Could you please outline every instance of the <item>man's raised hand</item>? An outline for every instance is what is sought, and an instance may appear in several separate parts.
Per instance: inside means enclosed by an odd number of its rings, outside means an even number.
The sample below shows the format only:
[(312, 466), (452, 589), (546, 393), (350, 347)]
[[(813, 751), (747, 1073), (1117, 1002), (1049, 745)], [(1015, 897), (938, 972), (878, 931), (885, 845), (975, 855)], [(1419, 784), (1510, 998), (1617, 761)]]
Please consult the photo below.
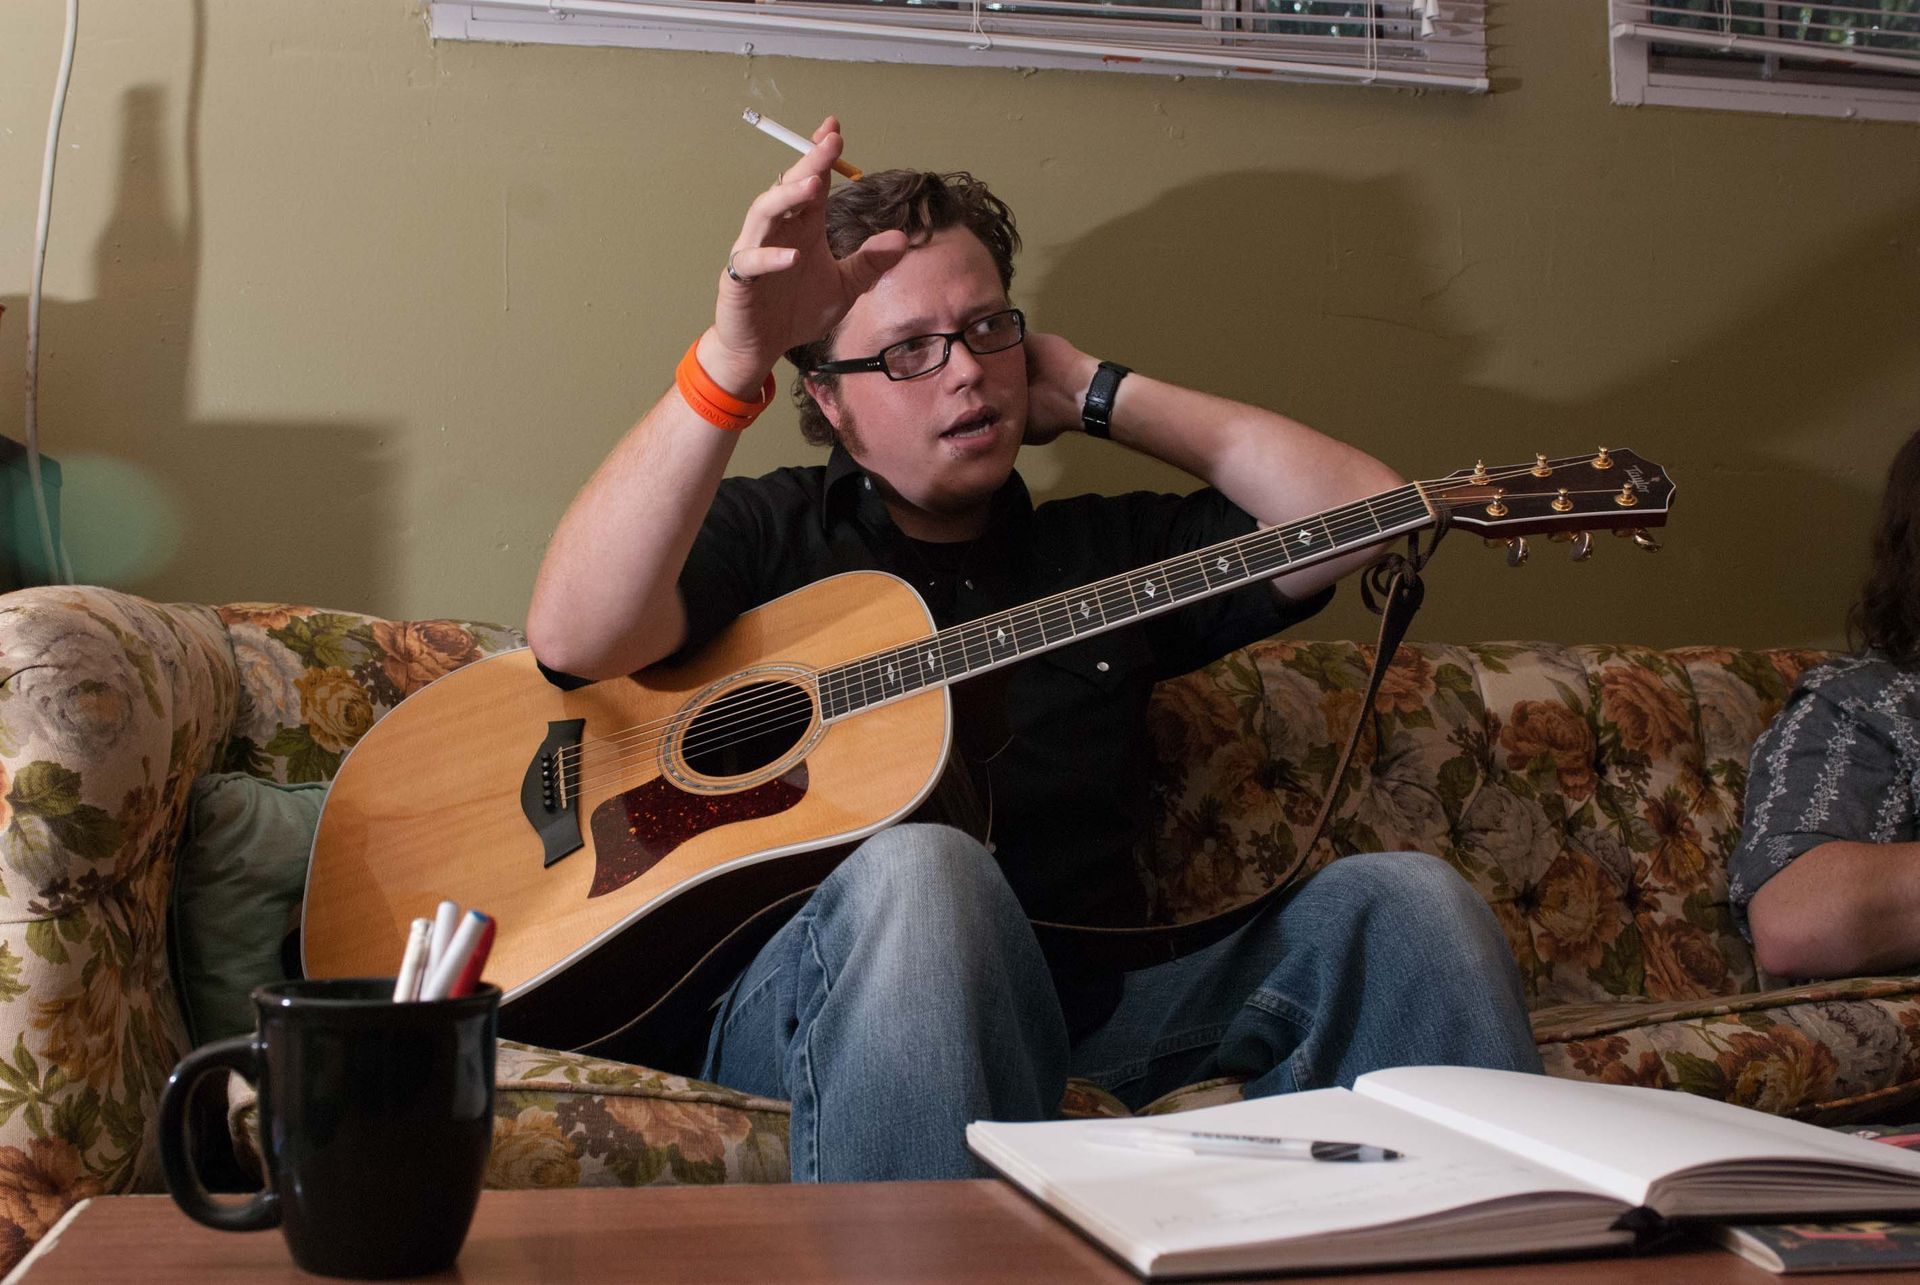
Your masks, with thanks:
[(699, 342), (700, 364), (722, 388), (744, 398), (754, 398), (783, 351), (827, 334), (861, 295), (906, 253), (906, 234), (896, 231), (877, 233), (844, 259), (834, 259), (826, 240), (825, 213), (831, 167), (845, 146), (836, 117), (829, 116), (812, 134), (814, 145), (753, 201), (719, 276), (714, 325)]

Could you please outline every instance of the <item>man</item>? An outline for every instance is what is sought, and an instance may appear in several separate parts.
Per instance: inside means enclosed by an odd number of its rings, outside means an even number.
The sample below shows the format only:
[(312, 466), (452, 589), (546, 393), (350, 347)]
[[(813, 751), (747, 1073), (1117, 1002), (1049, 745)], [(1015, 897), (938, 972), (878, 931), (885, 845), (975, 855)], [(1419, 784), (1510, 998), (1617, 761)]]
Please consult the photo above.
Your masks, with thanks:
[[(683, 362), (677, 385), (616, 448), (564, 516), (540, 573), (527, 631), (541, 663), (564, 674), (604, 680), (701, 644), (742, 610), (839, 570), (879, 566), (915, 583), (943, 628), (1391, 487), (1400, 480), (1378, 461), (1281, 416), (1109, 368), (1057, 337), (1029, 331), (1008, 298), (1017, 238), (1007, 209), (971, 177), (888, 172), (827, 192), (843, 139), (829, 117), (809, 153), (752, 204), (719, 283), (715, 320)], [(1316, 611), (1361, 553), (1202, 602), (1015, 666), (1004, 691), (1005, 734), (984, 737), (994, 850), (944, 825), (901, 825), (877, 834), (845, 860), (733, 985), (709, 1033), (707, 1078), (792, 1101), (791, 1167), (795, 1180), (963, 1177), (975, 1172), (961, 1134), (972, 1118), (1042, 1119), (1056, 1112), (1069, 1073), (1092, 1077), (1133, 1106), (1207, 1075), (1248, 1075), (1250, 1094), (1341, 1084), (1381, 1064), (1452, 1062), (1538, 1070), (1515, 967), (1488, 908), (1440, 861), (1413, 853), (1348, 857), (1231, 937), (1174, 963), (1117, 976), (1043, 956), (1028, 919), (1137, 923), (1142, 899), (1128, 859), (1145, 818), (1145, 706), (1154, 681), (1195, 667)], [(1212, 487), (1191, 496), (1082, 497), (1033, 507), (1012, 465), (1020, 448), (1080, 428), (1180, 466)], [(735, 434), (772, 395), (772, 368), (783, 352), (803, 371), (803, 424), (837, 446), (827, 466), (721, 482)]]
[(1764, 970), (1786, 977), (1840, 977), (1911, 971), (1920, 960), (1920, 711), (1920, 432), (1914, 433), (1894, 456), (1874, 530), (1869, 574), (1849, 616), (1849, 635), (1857, 654), (1806, 671), (1751, 755), (1742, 840), (1729, 862), (1730, 900)]

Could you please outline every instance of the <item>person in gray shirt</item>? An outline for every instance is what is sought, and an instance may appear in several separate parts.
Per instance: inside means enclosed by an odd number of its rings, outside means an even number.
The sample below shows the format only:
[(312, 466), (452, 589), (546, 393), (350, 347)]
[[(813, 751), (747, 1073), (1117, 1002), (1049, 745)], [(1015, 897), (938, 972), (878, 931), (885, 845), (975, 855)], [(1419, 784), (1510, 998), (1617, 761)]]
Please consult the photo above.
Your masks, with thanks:
[(1920, 432), (1914, 433), (1894, 457), (1874, 534), (1869, 574), (1849, 617), (1849, 641), (1856, 654), (1807, 670), (1752, 753), (1742, 840), (1729, 862), (1730, 902), (1762, 968), (1781, 977), (1824, 977), (1907, 971), (1920, 964)]

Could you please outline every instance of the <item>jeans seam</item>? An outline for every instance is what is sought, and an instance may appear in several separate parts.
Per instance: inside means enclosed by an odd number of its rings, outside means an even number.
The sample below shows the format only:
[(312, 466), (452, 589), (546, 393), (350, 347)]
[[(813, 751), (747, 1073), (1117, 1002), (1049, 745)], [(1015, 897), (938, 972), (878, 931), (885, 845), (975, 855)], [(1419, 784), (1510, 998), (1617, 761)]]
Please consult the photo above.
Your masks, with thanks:
[[(812, 1100), (810, 1136), (807, 1141), (811, 1152), (805, 1181), (818, 1181), (820, 1172), (820, 1145), (821, 1097), (815, 1076), (812, 1049), (814, 1035), (820, 1015), (817, 1009), (809, 1023), (800, 1047), (800, 1056), (806, 1088)], [(821, 972), (821, 1009), (831, 997), (833, 978), (820, 949), (814, 923), (810, 921), (805, 926), (807, 949)]]
[(1090, 1081), (1109, 1091), (1116, 1087), (1144, 1077), (1156, 1061), (1170, 1054), (1186, 1051), (1205, 1045), (1217, 1045), (1228, 1027), (1224, 1022), (1195, 1028), (1172, 1035), (1164, 1036), (1152, 1044), (1143, 1057), (1116, 1067), (1078, 1072), (1079, 1077)]
[(1246, 1005), (1260, 1009), (1270, 1015), (1292, 1023), (1300, 1031), (1311, 1029), (1313, 1015), (1312, 1010), (1299, 1005), (1283, 994), (1261, 987), (1247, 997)]

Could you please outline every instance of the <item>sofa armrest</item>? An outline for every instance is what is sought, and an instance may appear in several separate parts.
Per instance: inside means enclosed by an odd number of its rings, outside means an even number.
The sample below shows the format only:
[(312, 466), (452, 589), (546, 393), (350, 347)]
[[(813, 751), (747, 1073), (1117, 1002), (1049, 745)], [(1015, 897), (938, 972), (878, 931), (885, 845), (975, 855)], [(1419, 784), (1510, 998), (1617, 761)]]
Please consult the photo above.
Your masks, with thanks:
[(198, 606), (162, 605), (99, 588), (25, 590), (0, 598), (0, 1268), (11, 1264), (72, 1202), (93, 1192), (158, 1189), (153, 1120), (164, 1079), (185, 1047), (185, 1034), (167, 965), (166, 925), (175, 854), (191, 782), (212, 764), (233, 723), (238, 679), (226, 633), (214, 611)]

